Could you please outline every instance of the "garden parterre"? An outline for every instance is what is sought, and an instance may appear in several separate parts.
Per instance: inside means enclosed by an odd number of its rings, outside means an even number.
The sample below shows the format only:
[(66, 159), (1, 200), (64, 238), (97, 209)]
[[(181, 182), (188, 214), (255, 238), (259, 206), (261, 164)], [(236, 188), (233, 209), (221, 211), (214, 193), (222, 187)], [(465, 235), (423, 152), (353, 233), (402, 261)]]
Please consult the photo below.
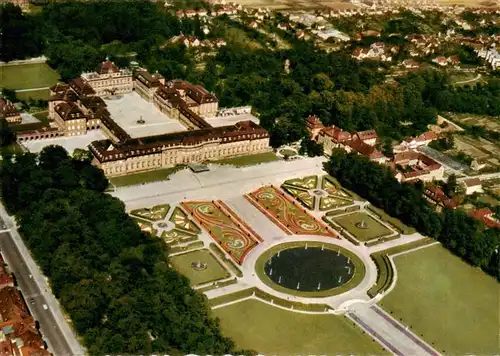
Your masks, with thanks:
[(258, 238), (242, 224), (240, 219), (222, 210), (220, 206), (215, 202), (207, 201), (188, 201), (181, 204), (192, 216), (210, 235), (238, 264), (242, 263), (244, 258), (258, 243)]
[(330, 228), (310, 215), (303, 209), (292, 201), (283, 193), (273, 186), (264, 186), (246, 195), (247, 200), (255, 206), (266, 215), (287, 234), (308, 235), (316, 235), (332, 237), (337, 237), (337, 234)]

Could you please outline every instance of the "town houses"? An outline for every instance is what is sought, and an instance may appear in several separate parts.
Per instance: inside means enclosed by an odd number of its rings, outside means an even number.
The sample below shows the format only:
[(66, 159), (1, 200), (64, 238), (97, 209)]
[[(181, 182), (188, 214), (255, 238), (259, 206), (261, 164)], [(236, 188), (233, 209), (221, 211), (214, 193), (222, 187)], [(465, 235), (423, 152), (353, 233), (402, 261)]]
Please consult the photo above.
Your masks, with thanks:
[(19, 290), (15, 287), (13, 276), (8, 272), (4, 261), (0, 255), (0, 355), (45, 356), (51, 355), (45, 348), (44, 342), (40, 334), (35, 320), (30, 314), (24, 299)]

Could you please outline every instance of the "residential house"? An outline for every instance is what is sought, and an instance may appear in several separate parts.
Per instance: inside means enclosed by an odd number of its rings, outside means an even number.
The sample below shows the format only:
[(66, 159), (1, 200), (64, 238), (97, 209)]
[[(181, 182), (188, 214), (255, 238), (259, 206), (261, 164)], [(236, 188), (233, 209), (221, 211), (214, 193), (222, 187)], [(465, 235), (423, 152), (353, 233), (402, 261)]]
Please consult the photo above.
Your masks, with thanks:
[(407, 149), (411, 149), (412, 150), (418, 148), (418, 147), (427, 145), (434, 140), (436, 140), (438, 137), (436, 133), (432, 131), (427, 131), (416, 137), (411, 137), (404, 140), (401, 144), (407, 147)]
[(495, 217), (494, 214), (495, 213), (488, 208), (484, 208), (480, 209), (474, 210), (468, 212), (468, 215), (478, 220), (483, 222), (488, 228), (495, 228), (500, 229), (500, 220)]
[(431, 61), (441, 66), (446, 66), (448, 65), (448, 61), (446, 57), (442, 56), (440, 56), (435, 58)]
[(389, 167), (395, 172), (395, 178), (400, 182), (417, 181), (415, 180), (425, 181), (442, 180), (444, 175), (444, 167), (429, 157), (419, 152), (413, 151), (407, 151), (405, 152), (397, 153), (389, 163)]
[(478, 178), (469, 178), (471, 179), (466, 179), (462, 181), (461, 182), (465, 190), (465, 194), (467, 195), (471, 195), (475, 193), (481, 193), (483, 192), (481, 180)]

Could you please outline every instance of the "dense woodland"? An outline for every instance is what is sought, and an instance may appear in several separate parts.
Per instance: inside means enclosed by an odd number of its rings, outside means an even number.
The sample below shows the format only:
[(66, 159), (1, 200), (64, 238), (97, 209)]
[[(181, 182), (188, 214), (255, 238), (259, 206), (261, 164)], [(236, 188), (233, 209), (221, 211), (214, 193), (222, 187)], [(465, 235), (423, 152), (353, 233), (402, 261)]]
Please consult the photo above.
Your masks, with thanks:
[[(427, 124), (434, 122), (437, 109), (463, 112), (498, 114), (500, 110), (498, 95), (499, 80), (474, 88), (454, 88), (449, 84), (447, 76), (435, 71), (412, 74), (389, 83), (385, 81), (384, 69), (376, 62), (359, 62), (350, 58), (350, 50), (328, 53), (275, 27), (282, 18), (278, 13), (272, 30), (290, 44), (289, 49), (267, 48), (250, 48), (235, 41), (228, 41), (228, 46), (218, 49), (214, 56), (206, 56), (198, 67), (200, 59), (182, 44), (172, 45), (167, 41), (180, 33), (211, 39), (222, 37), (232, 28), (245, 33), (248, 37), (262, 42), (262, 34), (239, 24), (225, 16), (214, 20), (211, 33), (206, 35), (201, 31), (202, 25), (199, 19), (179, 19), (157, 2), (121, 1), (55, 2), (45, 6), (36, 14), (22, 14), (18, 8), (11, 5), (0, 7), (4, 49), (0, 55), (3, 61), (43, 54), (48, 56), (50, 64), (66, 79), (78, 76), (81, 72), (94, 69), (107, 55), (119, 65), (126, 66), (133, 58), (151, 71), (158, 71), (168, 79), (179, 78), (202, 84), (219, 96), (221, 107), (251, 104), (260, 115), (261, 123), (271, 134), (271, 143), (275, 147), (307, 137), (303, 118), (315, 113), (326, 125), (334, 124), (351, 131), (375, 128), (382, 138), (382, 146), (389, 147), (392, 141), (419, 134), (426, 129)], [(431, 16), (425, 21), (408, 13), (402, 20), (391, 20), (385, 24), (385, 32), (426, 32), (442, 20), (439, 16)], [(184, 5), (197, 8), (207, 5), (195, 0), (190, 0)], [(291, 73), (284, 72), (284, 62), (289, 59)]]
[(211, 318), (202, 295), (192, 290), (187, 279), (179, 274), (169, 266), (166, 247), (161, 240), (140, 231), (137, 225), (126, 213), (122, 202), (103, 192), (109, 183), (101, 170), (91, 165), (86, 154), (78, 151), (73, 158), (60, 146), (48, 146), (39, 155), (27, 154), (3, 162), (0, 175), (2, 199), (10, 212), (15, 214), (25, 241), (45, 274), (49, 277), (52, 290), (70, 316), (74, 326), (90, 353), (97, 355), (118, 353), (135, 354), (186, 354), (191, 353), (219, 355), (234, 352), (234, 343), (221, 335), (217, 321)]
[(355, 192), (392, 216), (415, 228), (424, 235), (434, 237), (454, 253), (473, 265), (480, 267), (488, 273), (500, 280), (500, 262), (498, 250), (500, 243), (500, 229), (486, 229), (484, 224), (467, 215), (464, 211), (458, 210), (445, 209), (443, 213), (438, 214), (433, 207), (423, 196), (424, 187), (422, 183), (399, 183), (394, 177), (389, 168), (370, 161), (365, 157), (354, 154), (348, 154), (341, 150), (333, 151), (330, 161), (325, 164), (326, 171), (337, 178), (342, 185)]

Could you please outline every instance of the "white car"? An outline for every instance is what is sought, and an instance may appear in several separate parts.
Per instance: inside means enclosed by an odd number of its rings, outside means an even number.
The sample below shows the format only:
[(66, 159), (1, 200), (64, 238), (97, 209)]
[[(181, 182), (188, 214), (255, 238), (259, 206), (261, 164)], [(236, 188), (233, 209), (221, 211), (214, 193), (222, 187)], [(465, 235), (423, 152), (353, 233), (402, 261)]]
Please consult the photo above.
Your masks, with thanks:
[(43, 304), (43, 308), (44, 310), (48, 310), (48, 306), (45, 304)]

